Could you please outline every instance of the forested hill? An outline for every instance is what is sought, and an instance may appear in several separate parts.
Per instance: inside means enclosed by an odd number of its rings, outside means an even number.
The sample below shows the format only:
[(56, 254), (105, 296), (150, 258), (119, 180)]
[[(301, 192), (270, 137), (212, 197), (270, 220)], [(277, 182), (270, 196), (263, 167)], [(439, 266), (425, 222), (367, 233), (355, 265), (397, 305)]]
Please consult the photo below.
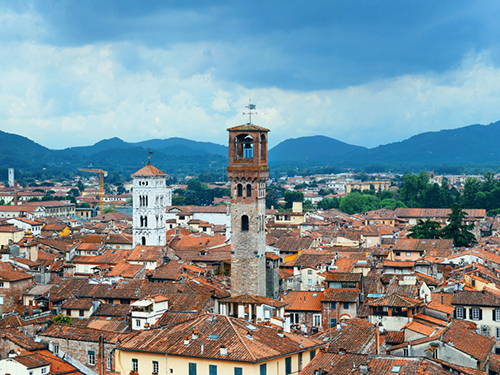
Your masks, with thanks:
[[(423, 133), (402, 141), (380, 146), (370, 149), (352, 145), (324, 136), (316, 136), (287, 139), (268, 151), (271, 169), (282, 166), (293, 167), (307, 167), (326, 166), (366, 170), (375, 164), (379, 170), (403, 171), (424, 169), (433, 170), (441, 166), (479, 166), (494, 169), (500, 167), (500, 121), (489, 125), (472, 125), (457, 129)], [(222, 175), (227, 164), (228, 146), (207, 142), (199, 142), (181, 138), (158, 139), (133, 143), (114, 138), (103, 140), (91, 146), (76, 147), (59, 150), (51, 150), (21, 136), (0, 131), (0, 162), (4, 169), (10, 167), (26, 170), (37, 170), (49, 167), (75, 171), (82, 167), (93, 166), (125, 173), (131, 173), (144, 165), (147, 161), (148, 151), (154, 152), (153, 160), (156, 166), (168, 173), (186, 173), (191, 174), (210, 172)]]

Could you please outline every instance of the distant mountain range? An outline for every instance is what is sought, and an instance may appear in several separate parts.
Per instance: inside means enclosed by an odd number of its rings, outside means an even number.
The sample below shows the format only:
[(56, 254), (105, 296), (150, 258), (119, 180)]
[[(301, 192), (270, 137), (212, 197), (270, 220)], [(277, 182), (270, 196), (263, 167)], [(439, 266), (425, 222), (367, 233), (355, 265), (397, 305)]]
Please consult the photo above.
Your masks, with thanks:
[[(325, 136), (313, 136), (288, 139), (269, 150), (270, 166), (311, 166), (364, 167), (371, 165), (423, 168), (452, 165), (500, 166), (500, 121), (489, 125), (472, 125), (456, 129), (422, 133), (402, 141), (379, 146), (371, 149), (348, 144)], [(59, 150), (51, 150), (25, 137), (0, 131), (0, 169), (11, 167), (23, 170), (35, 170), (45, 168), (62, 168), (76, 170), (81, 167), (93, 166), (125, 173), (130, 173), (144, 165), (147, 161), (148, 150), (153, 152), (154, 164), (168, 173), (198, 173), (210, 171), (223, 173), (227, 160), (228, 146), (207, 142), (199, 142), (181, 138), (157, 139), (133, 143), (114, 138), (103, 140), (91, 146), (75, 147)]]

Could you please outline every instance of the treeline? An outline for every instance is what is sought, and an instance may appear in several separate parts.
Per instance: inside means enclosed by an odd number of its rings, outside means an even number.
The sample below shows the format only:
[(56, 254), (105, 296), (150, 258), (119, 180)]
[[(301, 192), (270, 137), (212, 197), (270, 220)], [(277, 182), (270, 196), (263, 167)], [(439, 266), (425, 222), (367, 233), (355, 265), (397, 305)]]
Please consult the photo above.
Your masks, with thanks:
[(467, 178), (464, 183), (461, 191), (454, 188), (449, 188), (448, 182), (445, 178), (441, 184), (435, 183), (429, 183), (429, 176), (425, 171), (421, 171), (419, 175), (405, 175), (403, 179), (403, 183), (400, 193), (401, 200), (409, 207), (418, 208), (451, 208), (455, 202), (462, 208), (471, 209), (485, 209), (490, 217), (500, 213), (500, 181), (494, 178), (494, 173), (490, 172), (485, 172), (482, 179), (472, 178)]
[[(462, 190), (451, 187), (446, 179), (439, 183), (431, 183), (427, 171), (422, 171), (418, 174), (409, 174), (405, 175), (399, 185), (400, 189), (393, 191), (383, 191), (377, 192), (373, 190), (355, 191), (343, 197), (325, 197), (314, 206), (310, 202), (304, 201), (303, 192), (288, 192), (279, 184), (270, 185), (267, 190), (266, 205), (267, 209), (272, 207), (285, 211), (291, 208), (290, 199), (304, 202), (304, 210), (317, 208), (326, 210), (334, 208), (349, 214), (359, 213), (378, 209), (415, 208), (452, 208), (455, 203), (460, 207), (471, 209), (486, 209), (489, 216), (500, 214), (500, 181), (495, 180), (493, 172), (485, 172), (482, 179), (469, 178), (465, 181)], [(298, 184), (294, 189), (301, 189), (314, 186), (314, 184)], [(321, 188), (318, 194), (324, 196), (332, 193)], [(287, 204), (283, 206), (278, 204), (278, 200), (284, 197)]]
[(187, 205), (212, 205), (214, 201), (214, 198), (221, 198), (225, 196), (230, 196), (230, 189), (226, 188), (217, 188), (209, 189), (207, 185), (196, 179), (192, 179), (188, 182), (186, 190), (178, 189), (174, 190), (172, 198), (172, 206)]

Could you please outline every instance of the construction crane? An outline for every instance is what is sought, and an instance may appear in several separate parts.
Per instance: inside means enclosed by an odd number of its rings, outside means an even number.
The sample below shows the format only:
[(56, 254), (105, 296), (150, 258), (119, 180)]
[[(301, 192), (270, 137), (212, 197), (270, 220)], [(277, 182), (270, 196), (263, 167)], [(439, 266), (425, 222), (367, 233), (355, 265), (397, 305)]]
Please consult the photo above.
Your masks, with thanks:
[(108, 172), (101, 169), (90, 169), (80, 168), (77, 170), (85, 172), (95, 173), (99, 174), (99, 214), (103, 214), (104, 204), (104, 180), (103, 182), (104, 177), (107, 177)]

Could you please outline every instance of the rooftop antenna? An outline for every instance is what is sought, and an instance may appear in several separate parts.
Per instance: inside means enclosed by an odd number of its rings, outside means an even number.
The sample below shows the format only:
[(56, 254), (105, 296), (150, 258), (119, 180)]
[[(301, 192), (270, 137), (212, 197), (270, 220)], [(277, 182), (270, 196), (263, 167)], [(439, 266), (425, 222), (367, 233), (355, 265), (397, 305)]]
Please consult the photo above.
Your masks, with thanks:
[(248, 125), (249, 124), (253, 123), (252, 122), (251, 120), (252, 114), (257, 114), (257, 112), (251, 112), (254, 111), (256, 109), (256, 105), (251, 103), (251, 99), (249, 99), (249, 105), (248, 105), (244, 107), (248, 109), (248, 112), (243, 112), (243, 115), (248, 115), (249, 117)]
[(152, 164), (150, 162), (151, 156), (153, 153), (153, 152), (148, 149), (148, 165)]

